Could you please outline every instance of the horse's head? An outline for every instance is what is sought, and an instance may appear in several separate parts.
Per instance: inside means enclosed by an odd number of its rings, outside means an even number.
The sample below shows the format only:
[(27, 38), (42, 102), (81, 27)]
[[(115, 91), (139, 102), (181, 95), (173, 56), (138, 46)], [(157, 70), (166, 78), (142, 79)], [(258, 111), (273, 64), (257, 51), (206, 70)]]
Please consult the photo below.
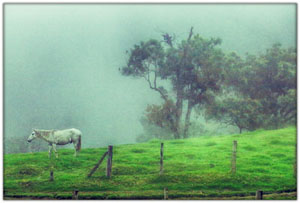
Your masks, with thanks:
[(29, 136), (27, 141), (30, 142), (36, 138), (37, 136), (36, 135), (36, 131), (33, 129), (32, 133), (29, 135), (31, 136)]

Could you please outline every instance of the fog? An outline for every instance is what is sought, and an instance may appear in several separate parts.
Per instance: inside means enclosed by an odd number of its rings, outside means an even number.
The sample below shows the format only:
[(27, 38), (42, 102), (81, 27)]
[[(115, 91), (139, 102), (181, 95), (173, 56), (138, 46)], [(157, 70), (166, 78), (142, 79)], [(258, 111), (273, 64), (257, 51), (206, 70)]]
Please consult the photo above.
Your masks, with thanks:
[(147, 105), (155, 103), (159, 104), (161, 100), (158, 93), (149, 89), (148, 84), (143, 80), (122, 76), (118, 69), (125, 65), (128, 56), (125, 52), (141, 41), (147, 40), (151, 38), (162, 39), (163, 32), (175, 34), (177, 42), (187, 37), (190, 27), (194, 26), (194, 33), (198, 33), (204, 37), (221, 37), (224, 51), (235, 51), (240, 54), (261, 52), (278, 41), (286, 47), (295, 46), (296, 38), (296, 4), (163, 4), (34, 4), (6, 4), (4, 18), (4, 138), (17, 137), (21, 139), (30, 134), (32, 128), (45, 129), (61, 129), (74, 127), (80, 129), (83, 134), (83, 147), (97, 147), (115, 144), (134, 143), (137, 135), (144, 131), (139, 121)]

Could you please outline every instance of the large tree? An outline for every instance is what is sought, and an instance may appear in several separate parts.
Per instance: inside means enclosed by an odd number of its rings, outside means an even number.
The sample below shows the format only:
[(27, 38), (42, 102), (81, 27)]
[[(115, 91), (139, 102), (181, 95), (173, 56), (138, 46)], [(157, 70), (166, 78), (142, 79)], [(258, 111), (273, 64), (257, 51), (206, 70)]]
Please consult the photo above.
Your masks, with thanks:
[(205, 115), (207, 119), (213, 119), (225, 124), (238, 127), (241, 134), (244, 129), (251, 131), (261, 127), (265, 117), (262, 113), (262, 107), (259, 101), (255, 100), (236, 97), (229, 97), (225, 99), (215, 99), (217, 100), (206, 107), (205, 111)]
[(236, 125), (240, 130), (244, 129), (253, 130), (259, 128), (277, 128), (287, 124), (295, 123), (296, 115), (296, 50), (292, 48), (284, 48), (279, 44), (274, 44), (271, 48), (267, 49), (265, 53), (254, 55), (247, 54), (245, 58), (243, 58), (234, 53), (232, 53), (226, 56), (225, 86), (226, 92), (218, 102), (207, 108), (207, 116), (232, 125)]
[(241, 84), (239, 91), (244, 95), (252, 99), (259, 100), (263, 108), (262, 114), (266, 115), (265, 127), (270, 127), (277, 128), (287, 123), (294, 122), (296, 117), (296, 54), (296, 50), (292, 48), (284, 48), (279, 44), (274, 44), (271, 48), (267, 49), (265, 53), (260, 54), (257, 56), (250, 55), (247, 57), (245, 62), (247, 66), (247, 73), (244, 73), (244, 79)]
[[(161, 127), (170, 129), (173, 133), (175, 139), (188, 136), (188, 130), (190, 123), (190, 116), (193, 109), (196, 105), (200, 105), (210, 101), (214, 98), (214, 94), (220, 90), (220, 82), (222, 78), (223, 56), (221, 49), (215, 47), (221, 43), (221, 39), (205, 39), (198, 35), (193, 35), (193, 28), (191, 28), (188, 37), (180, 43), (176, 44), (168, 34), (164, 35), (164, 41), (160, 41), (152, 39), (134, 46), (129, 52), (129, 58), (126, 66), (122, 68), (122, 74), (126, 76), (130, 76), (143, 78), (149, 84), (149, 88), (159, 93), (163, 101), (163, 105), (149, 105), (147, 109), (147, 117), (149, 121)], [(182, 113), (186, 112), (185, 119), (184, 130), (181, 129)], [(161, 85), (163, 80), (168, 81), (171, 87), (171, 89)], [(187, 110), (183, 112), (184, 102), (186, 102)]]

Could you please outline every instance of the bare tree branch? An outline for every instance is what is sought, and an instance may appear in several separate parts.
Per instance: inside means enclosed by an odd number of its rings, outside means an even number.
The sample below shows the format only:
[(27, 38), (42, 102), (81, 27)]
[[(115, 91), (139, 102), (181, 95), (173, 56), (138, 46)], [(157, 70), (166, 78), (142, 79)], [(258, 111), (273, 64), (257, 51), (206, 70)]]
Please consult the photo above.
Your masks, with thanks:
[[(184, 47), (184, 51), (183, 56), (181, 62), (182, 63), (184, 59), (185, 59), (187, 54), (188, 44)], [(189, 42), (193, 34), (193, 27), (191, 27), (188, 39), (187, 38), (187, 42)]]
[(189, 42), (191, 38), (193, 33), (193, 27), (191, 27), (188, 39)]
[(157, 88), (156, 81), (157, 75), (156, 74), (156, 70), (154, 73), (155, 77), (154, 78), (154, 87)]
[(147, 74), (147, 76), (143, 75), (145, 76), (143, 76), (146, 81), (148, 82), (150, 89), (152, 89), (160, 93), (161, 97), (166, 101), (168, 100), (167, 94), (166, 96), (159, 88), (157, 88), (156, 84), (156, 80), (157, 76), (155, 71), (154, 74), (155, 72), (154, 83), (154, 87), (151, 83), (150, 76), (150, 71), (148, 71)]

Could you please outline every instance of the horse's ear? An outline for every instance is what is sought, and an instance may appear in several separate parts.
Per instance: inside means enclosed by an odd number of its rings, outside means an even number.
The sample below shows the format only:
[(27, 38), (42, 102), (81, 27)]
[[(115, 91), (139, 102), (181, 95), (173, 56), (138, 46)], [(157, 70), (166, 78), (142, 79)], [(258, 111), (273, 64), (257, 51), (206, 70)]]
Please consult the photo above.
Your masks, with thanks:
[(32, 128), (32, 132), (36, 132), (36, 129)]

